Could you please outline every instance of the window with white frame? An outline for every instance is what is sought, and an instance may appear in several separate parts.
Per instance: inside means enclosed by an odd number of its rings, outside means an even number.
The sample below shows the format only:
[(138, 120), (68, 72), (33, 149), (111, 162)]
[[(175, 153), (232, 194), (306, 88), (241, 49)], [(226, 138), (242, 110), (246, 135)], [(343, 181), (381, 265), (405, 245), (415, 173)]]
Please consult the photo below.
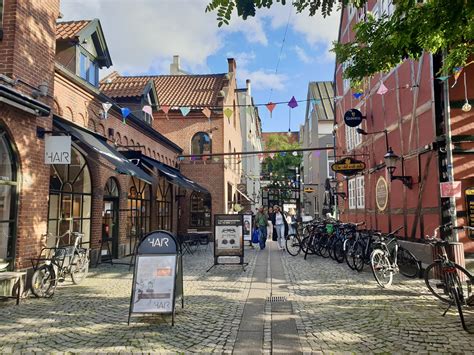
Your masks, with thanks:
[(380, 15), (386, 15), (390, 16), (392, 15), (394, 11), (394, 7), (393, 0), (379, 0), (379, 3)]
[(361, 134), (357, 133), (356, 128), (350, 127), (346, 125), (345, 128), (345, 133), (346, 147), (348, 151), (350, 151), (357, 147), (362, 141)]
[(359, 176), (358, 178), (357, 176), (355, 180), (356, 184), (356, 206), (358, 209), (361, 208), (365, 208), (365, 177), (363, 176)]
[[(351, 83), (350, 79), (346, 78), (343, 77), (343, 92), (345, 93), (350, 87)], [(344, 75), (345, 72), (348, 67), (352, 64), (352, 60), (349, 60), (342, 63), (342, 74)]]
[(335, 177), (335, 173), (334, 172), (331, 168), (332, 164), (334, 164), (335, 161), (333, 157), (329, 157), (327, 161), (327, 176), (328, 178), (332, 178)]
[(356, 196), (355, 179), (352, 179), (348, 180), (348, 195), (349, 209), (355, 209), (356, 207)]

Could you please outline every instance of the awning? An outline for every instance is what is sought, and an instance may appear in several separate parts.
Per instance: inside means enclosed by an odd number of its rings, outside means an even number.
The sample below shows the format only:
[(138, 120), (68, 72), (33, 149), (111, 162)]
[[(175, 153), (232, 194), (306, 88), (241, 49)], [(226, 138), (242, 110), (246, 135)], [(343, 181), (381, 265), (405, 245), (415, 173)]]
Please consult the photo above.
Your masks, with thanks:
[(210, 193), (207, 189), (201, 186), (192, 180), (183, 175), (179, 170), (167, 165), (160, 162), (154, 159), (142, 155), (142, 160), (148, 164), (156, 168), (166, 178), (172, 183), (181, 187), (199, 192), (206, 194)]
[(54, 126), (68, 133), (80, 142), (84, 144), (89, 148), (98, 153), (116, 167), (116, 171), (120, 173), (136, 177), (150, 184), (152, 183), (152, 178), (146, 173), (123, 156), (116, 149), (109, 145), (101, 139), (97, 137), (92, 133), (73, 125), (62, 119), (54, 115), (53, 122)]
[(49, 116), (51, 111), (50, 107), (41, 102), (19, 92), (15, 90), (4, 85), (0, 85), (0, 101), (24, 111), (37, 116), (45, 117)]
[(240, 190), (236, 189), (237, 192), (243, 197), (250, 202), (254, 202), (252, 199), (242, 192)]

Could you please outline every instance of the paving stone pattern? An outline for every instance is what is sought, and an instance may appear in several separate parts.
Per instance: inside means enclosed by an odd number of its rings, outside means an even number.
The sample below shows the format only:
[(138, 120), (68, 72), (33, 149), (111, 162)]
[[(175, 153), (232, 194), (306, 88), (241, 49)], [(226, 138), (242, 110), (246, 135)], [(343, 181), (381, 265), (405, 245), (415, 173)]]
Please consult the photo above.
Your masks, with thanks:
[[(377, 286), (368, 265), (362, 273), (350, 270), (345, 263), (341, 265), (329, 259), (309, 255), (306, 261), (301, 256), (293, 257), (287, 254), (282, 257), (286, 276), (289, 281), (290, 295), (297, 317), (297, 327), (304, 352), (333, 352), (337, 351), (363, 353), (373, 352), (386, 353), (424, 353), (474, 353), (474, 334), (468, 334), (462, 329), (457, 312), (452, 308), (445, 317), (441, 317), (446, 307), (434, 298), (425, 287), (423, 280), (417, 279), (413, 280), (396, 275), (391, 289), (382, 289)], [(464, 314), (474, 330), (474, 312), (472, 308)]]

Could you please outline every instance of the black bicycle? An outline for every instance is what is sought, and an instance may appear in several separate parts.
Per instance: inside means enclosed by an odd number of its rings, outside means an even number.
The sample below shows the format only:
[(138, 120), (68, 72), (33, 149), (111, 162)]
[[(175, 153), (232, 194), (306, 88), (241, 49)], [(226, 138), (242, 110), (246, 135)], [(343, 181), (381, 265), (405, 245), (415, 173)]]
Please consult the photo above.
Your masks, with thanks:
[(474, 307), (474, 293), (472, 287), (474, 281), (474, 277), (464, 268), (449, 259), (446, 249), (449, 245), (449, 241), (445, 240), (437, 239), (437, 233), (440, 228), (474, 230), (474, 228), (466, 226), (462, 227), (453, 227), (450, 223), (436, 228), (432, 237), (427, 236), (428, 243), (438, 249), (439, 253), (437, 258), (426, 268), (424, 276), (425, 282), (427, 287), (432, 294), (443, 302), (448, 303), (448, 306), (442, 315), (445, 316), (449, 309), (454, 305), (456, 306), (462, 326), (464, 330), (471, 333), (472, 331), (467, 328), (463, 311), (463, 307)]

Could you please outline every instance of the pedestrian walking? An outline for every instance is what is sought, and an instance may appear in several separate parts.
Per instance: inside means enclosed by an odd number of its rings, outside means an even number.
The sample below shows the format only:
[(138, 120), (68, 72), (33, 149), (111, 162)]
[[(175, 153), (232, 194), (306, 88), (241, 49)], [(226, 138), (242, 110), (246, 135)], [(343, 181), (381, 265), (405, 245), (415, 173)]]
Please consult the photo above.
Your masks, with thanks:
[(268, 220), (267, 235), (269, 239), (273, 240), (273, 233), (274, 227), (272, 222), (273, 214), (273, 208), (271, 207), (269, 207), (267, 217), (268, 215)]
[(258, 211), (255, 217), (255, 223), (257, 227), (260, 231), (259, 242), (260, 248), (261, 250), (265, 249), (267, 236), (268, 218), (267, 214), (264, 211), (264, 209), (262, 205), (258, 210)]
[(284, 249), (285, 243), (285, 237), (288, 230), (288, 225), (285, 217), (279, 206), (274, 206), (274, 212), (272, 220), (273, 225), (274, 224), (277, 234), (278, 241), (278, 245), (280, 250)]

